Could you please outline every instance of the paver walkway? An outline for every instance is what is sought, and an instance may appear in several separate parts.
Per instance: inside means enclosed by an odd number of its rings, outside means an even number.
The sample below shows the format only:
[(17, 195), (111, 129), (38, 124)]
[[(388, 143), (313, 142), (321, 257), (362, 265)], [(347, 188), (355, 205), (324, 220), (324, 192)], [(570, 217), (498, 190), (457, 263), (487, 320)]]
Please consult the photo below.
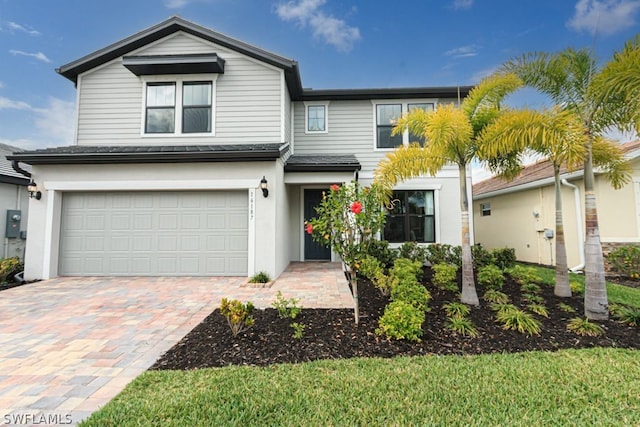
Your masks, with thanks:
[(216, 308), (223, 297), (251, 301), (259, 308), (269, 307), (279, 289), (286, 298), (300, 298), (303, 306), (309, 308), (335, 308), (352, 307), (353, 302), (345, 279), (337, 263), (293, 263), (268, 289), (244, 287), (245, 278), (163, 278), (151, 277), (121, 278), (105, 277), (52, 279), (0, 292), (0, 425), (68, 425), (77, 423), (108, 402), (132, 380), (149, 367), (164, 353)]

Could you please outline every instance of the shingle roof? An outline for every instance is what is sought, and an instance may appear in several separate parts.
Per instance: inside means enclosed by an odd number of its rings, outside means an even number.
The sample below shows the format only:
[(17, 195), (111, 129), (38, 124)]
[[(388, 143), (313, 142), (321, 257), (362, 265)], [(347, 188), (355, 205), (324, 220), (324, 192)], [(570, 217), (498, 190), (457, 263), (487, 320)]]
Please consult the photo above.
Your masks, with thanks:
[[(10, 156), (15, 152), (23, 151), (20, 148), (0, 143), (0, 182), (7, 182), (26, 185), (29, 181), (29, 179), (23, 175), (17, 172), (12, 168), (11, 161), (8, 160), (6, 156)], [(23, 168), (30, 172), (30, 167)]]
[(324, 172), (353, 171), (360, 170), (361, 166), (355, 155), (293, 155), (287, 159), (284, 169), (287, 172)]
[(78, 145), (17, 152), (7, 158), (11, 160), (17, 160), (29, 164), (87, 164), (110, 163), (154, 163), (177, 162), (212, 162), (273, 160), (279, 158), (288, 148), (288, 144), (234, 144), (232, 145), (201, 145), (179, 146), (82, 146)]
[[(536, 182), (554, 177), (553, 167), (551, 161), (547, 160), (543, 160), (531, 165), (525, 167), (517, 177), (511, 181), (505, 181), (497, 177), (493, 177), (473, 185), (473, 195), (478, 196), (489, 193)], [(627, 143), (621, 145), (622, 150), (629, 156), (635, 157), (640, 155), (640, 140)], [(569, 171), (563, 167), (559, 173), (564, 174)], [(638, 153), (633, 153), (638, 150)]]

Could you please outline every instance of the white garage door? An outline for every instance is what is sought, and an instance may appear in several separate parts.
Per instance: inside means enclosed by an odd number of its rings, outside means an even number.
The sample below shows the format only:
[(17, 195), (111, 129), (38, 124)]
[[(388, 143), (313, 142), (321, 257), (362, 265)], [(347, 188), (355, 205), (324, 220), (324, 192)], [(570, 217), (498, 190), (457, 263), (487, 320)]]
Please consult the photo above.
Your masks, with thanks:
[(151, 276), (197, 276), (214, 275), (241, 276), (247, 274), (248, 222), (248, 192), (236, 191), (219, 191), (201, 192), (181, 191), (177, 192), (113, 192), (67, 193), (63, 196), (59, 274), (74, 276), (109, 275), (126, 276), (146, 275)]

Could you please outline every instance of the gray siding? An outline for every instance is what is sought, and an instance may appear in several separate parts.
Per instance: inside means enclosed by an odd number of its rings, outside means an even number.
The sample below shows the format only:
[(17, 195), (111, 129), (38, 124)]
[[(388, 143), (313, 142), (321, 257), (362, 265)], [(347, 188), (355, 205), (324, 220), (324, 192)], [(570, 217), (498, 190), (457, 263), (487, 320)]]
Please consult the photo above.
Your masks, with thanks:
[(131, 54), (146, 55), (200, 53), (217, 53), (226, 60), (225, 73), (218, 76), (216, 84), (215, 103), (215, 136), (190, 136), (174, 135), (167, 137), (141, 137), (143, 122), (143, 81), (121, 65), (121, 60), (116, 60), (104, 66), (82, 75), (79, 84), (79, 110), (77, 136), (79, 145), (119, 145), (132, 144), (143, 145), (210, 144), (273, 143), (282, 141), (281, 130), (281, 71), (216, 45), (180, 33)]

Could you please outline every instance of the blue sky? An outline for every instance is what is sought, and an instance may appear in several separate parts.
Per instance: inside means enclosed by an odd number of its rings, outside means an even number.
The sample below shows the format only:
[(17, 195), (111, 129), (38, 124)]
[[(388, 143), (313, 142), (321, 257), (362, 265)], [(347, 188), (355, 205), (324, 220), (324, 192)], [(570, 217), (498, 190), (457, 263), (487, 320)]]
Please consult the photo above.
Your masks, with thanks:
[[(395, 2), (366, 0), (110, 0), (0, 0), (0, 142), (28, 149), (72, 144), (75, 112), (75, 90), (73, 84), (55, 72), (56, 68), (155, 24), (174, 14), (233, 37), (299, 61), (303, 86), (319, 89), (344, 88), (464, 85), (476, 83), (506, 60), (529, 51), (557, 51), (569, 46), (593, 48), (600, 61), (605, 61), (639, 30), (640, 0), (406, 0)], [(531, 93), (523, 92), (513, 96), (512, 104), (537, 106), (542, 101)]]

